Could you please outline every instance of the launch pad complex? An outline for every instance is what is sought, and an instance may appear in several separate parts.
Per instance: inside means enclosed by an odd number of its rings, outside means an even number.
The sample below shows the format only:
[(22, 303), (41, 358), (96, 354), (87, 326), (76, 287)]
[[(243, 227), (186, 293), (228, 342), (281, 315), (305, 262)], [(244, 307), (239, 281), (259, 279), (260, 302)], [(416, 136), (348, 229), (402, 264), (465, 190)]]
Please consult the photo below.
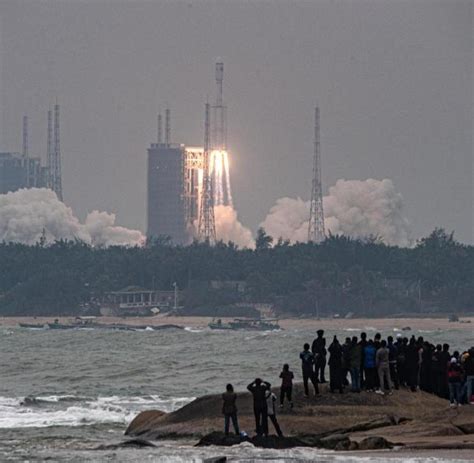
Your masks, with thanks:
[[(176, 245), (187, 244), (195, 239), (212, 244), (216, 242), (215, 212), (219, 206), (233, 207), (229, 167), (229, 154), (227, 146), (227, 109), (223, 100), (223, 87), (224, 63), (219, 59), (216, 64), (216, 100), (213, 106), (205, 104), (204, 145), (197, 147), (171, 143), (170, 109), (166, 109), (165, 116), (164, 139), (163, 135), (163, 114), (158, 114), (157, 143), (152, 143), (148, 151), (147, 180), (147, 236), (148, 240), (165, 239)], [(320, 142), (320, 121), (319, 108), (315, 107), (313, 174), (308, 232), (308, 242), (321, 242), (325, 237), (321, 173)]]
[(168, 239), (174, 244), (187, 244), (195, 238), (212, 243), (216, 241), (214, 210), (215, 206), (232, 206), (232, 199), (229, 168), (229, 154), (227, 150), (226, 109), (223, 100), (223, 82), (224, 64), (219, 59), (216, 65), (216, 76), (217, 92), (215, 104), (211, 106), (206, 102), (205, 109), (204, 138), (204, 146), (188, 146), (171, 142), (171, 124), (170, 109), (165, 109), (164, 126), (162, 113), (158, 115), (157, 134), (157, 143), (152, 143), (148, 151), (147, 176), (147, 239)]

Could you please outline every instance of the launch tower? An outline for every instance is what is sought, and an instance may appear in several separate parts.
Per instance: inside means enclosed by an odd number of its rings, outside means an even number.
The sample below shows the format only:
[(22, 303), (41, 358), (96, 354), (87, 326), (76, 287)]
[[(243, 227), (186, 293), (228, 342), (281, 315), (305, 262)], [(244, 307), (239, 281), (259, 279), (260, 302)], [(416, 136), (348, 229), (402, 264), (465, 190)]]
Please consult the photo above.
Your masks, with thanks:
[(204, 148), (204, 154), (203, 158), (204, 162), (203, 169), (203, 188), (201, 196), (201, 204), (199, 213), (198, 230), (198, 235), (200, 240), (208, 242), (210, 244), (215, 244), (216, 240), (216, 236), (213, 199), (212, 184), (210, 176), (210, 165), (209, 161), (210, 141), (210, 107), (208, 103), (206, 103), (205, 110), (205, 125)]
[(314, 143), (313, 172), (309, 223), (308, 232), (308, 241), (310, 242), (319, 243), (325, 239), (325, 231), (322, 195), (321, 166), (320, 145), (320, 116), (319, 107), (315, 107)]
[(48, 184), (49, 188), (57, 194), (58, 200), (63, 201), (62, 186), (61, 152), (60, 149), (60, 108), (57, 102), (54, 106), (54, 128), (53, 125), (53, 111), (48, 109), (48, 126), (47, 149)]

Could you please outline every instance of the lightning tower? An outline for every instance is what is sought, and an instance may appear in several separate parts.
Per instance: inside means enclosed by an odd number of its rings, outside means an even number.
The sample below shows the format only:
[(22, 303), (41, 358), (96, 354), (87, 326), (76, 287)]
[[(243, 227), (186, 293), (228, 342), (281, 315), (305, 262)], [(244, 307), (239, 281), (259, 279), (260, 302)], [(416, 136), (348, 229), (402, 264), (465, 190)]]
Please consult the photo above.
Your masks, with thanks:
[(210, 244), (215, 244), (216, 240), (216, 235), (214, 213), (214, 205), (211, 179), (210, 174), (209, 151), (210, 153), (210, 105), (206, 102), (205, 109), (205, 134), (204, 139), (203, 172), (203, 187), (201, 197), (201, 204), (199, 212), (198, 229), (199, 240), (207, 242)]
[(47, 166), (48, 180), (47, 182), (48, 188), (53, 189), (54, 179), (54, 163), (53, 140), (53, 120), (52, 111), (50, 108), (47, 113), (48, 122), (47, 131)]
[(54, 107), (54, 168), (54, 176), (53, 189), (56, 193), (60, 201), (64, 200), (63, 199), (62, 190), (62, 175), (61, 162), (60, 139), (60, 109), (59, 104), (56, 103)]
[(321, 243), (325, 238), (325, 231), (322, 195), (321, 166), (320, 145), (320, 116), (319, 107), (315, 107), (314, 143), (313, 174), (310, 210), (310, 214), (308, 230), (308, 242)]

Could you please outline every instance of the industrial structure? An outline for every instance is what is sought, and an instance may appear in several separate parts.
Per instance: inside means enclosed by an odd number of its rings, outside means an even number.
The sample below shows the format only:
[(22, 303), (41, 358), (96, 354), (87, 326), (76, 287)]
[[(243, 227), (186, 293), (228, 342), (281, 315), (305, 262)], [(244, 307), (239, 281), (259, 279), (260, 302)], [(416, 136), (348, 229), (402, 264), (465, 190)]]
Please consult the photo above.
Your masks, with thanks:
[(322, 196), (321, 164), (320, 147), (320, 114), (319, 107), (315, 107), (314, 144), (313, 172), (309, 222), (308, 231), (308, 241), (310, 242), (319, 243), (325, 239), (325, 233), (324, 216)]
[(173, 244), (186, 244), (188, 240), (185, 218), (184, 181), (185, 153), (184, 145), (171, 143), (170, 110), (166, 108), (165, 117), (165, 141), (161, 142), (161, 115), (158, 116), (159, 126), (157, 143), (153, 143), (148, 150), (147, 185), (147, 238), (169, 238)]
[(173, 244), (187, 244), (194, 238), (212, 243), (216, 241), (214, 206), (223, 205), (232, 205), (226, 130), (226, 107), (223, 102), (223, 62), (219, 59), (216, 64), (216, 72), (217, 94), (215, 103), (212, 107), (206, 103), (204, 146), (189, 146), (171, 143), (171, 124), (169, 107), (165, 111), (165, 126), (163, 131), (163, 118), (161, 113), (157, 117), (157, 143), (152, 143), (148, 151), (147, 190), (147, 238), (169, 238)]
[(0, 153), (0, 194), (16, 191), (23, 188), (49, 188), (56, 192), (58, 199), (62, 200), (62, 186), (61, 163), (60, 140), (60, 109), (58, 103), (54, 107), (54, 127), (53, 124), (53, 111), (48, 110), (47, 156), (47, 163), (44, 167), (39, 156), (34, 157), (30, 156), (28, 131), (28, 115), (23, 115), (22, 138), (22, 152), (6, 152)]
[(201, 204), (199, 213), (198, 230), (198, 236), (201, 241), (207, 242), (210, 244), (215, 244), (216, 240), (216, 235), (214, 211), (213, 191), (213, 187), (210, 176), (209, 152), (210, 150), (210, 108), (208, 103), (205, 104), (205, 126), (204, 149), (203, 182), (203, 186), (201, 196)]

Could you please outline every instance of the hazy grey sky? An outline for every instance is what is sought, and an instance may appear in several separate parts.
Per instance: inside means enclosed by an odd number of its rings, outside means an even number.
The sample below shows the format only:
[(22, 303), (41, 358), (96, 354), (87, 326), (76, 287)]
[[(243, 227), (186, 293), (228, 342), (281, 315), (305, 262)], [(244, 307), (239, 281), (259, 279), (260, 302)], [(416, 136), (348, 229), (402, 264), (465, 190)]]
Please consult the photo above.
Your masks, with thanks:
[(321, 107), (323, 181), (325, 191), (338, 179), (391, 178), (405, 200), (406, 214), (412, 223), (415, 237), (429, 233), (436, 225), (455, 230), (459, 240), (473, 242), (473, 1), (438, 1), (198, 1), (39, 1), (1, 0), (0, 5), (0, 34), (1, 150), (21, 150), (21, 117), (26, 111), (30, 117), (30, 151), (45, 156), (47, 107), (57, 95), (62, 106), (63, 181), (65, 201), (80, 216), (96, 208), (117, 213), (119, 224), (145, 230), (146, 148), (156, 137), (156, 112), (168, 102), (172, 111), (172, 137), (175, 142), (201, 145), (203, 137), (203, 106), (207, 95), (214, 99), (214, 64), (217, 56), (225, 62), (225, 100), (228, 106), (228, 126), (234, 201), (242, 222), (255, 230), (278, 197), (310, 197), (313, 109), (316, 101)]

